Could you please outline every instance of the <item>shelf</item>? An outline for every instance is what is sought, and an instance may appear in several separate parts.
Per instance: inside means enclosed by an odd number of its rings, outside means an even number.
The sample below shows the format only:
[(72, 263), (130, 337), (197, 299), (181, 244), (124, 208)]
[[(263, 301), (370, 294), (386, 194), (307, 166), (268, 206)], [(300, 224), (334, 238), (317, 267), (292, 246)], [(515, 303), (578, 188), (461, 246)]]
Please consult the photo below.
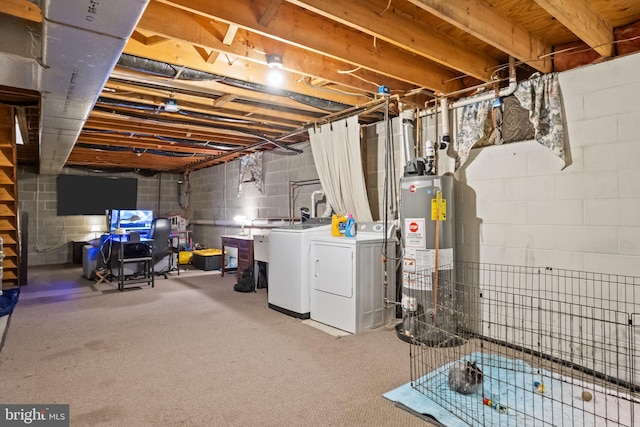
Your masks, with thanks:
[[(125, 286), (133, 284), (144, 283), (155, 287), (154, 277), (152, 240), (138, 241), (126, 241), (121, 238), (114, 243), (118, 246), (117, 265), (117, 270), (118, 290), (123, 291)], [(125, 257), (127, 245), (143, 245), (144, 251), (147, 255), (141, 256)], [(125, 275), (125, 264), (140, 263), (143, 265), (141, 271), (131, 275)]]

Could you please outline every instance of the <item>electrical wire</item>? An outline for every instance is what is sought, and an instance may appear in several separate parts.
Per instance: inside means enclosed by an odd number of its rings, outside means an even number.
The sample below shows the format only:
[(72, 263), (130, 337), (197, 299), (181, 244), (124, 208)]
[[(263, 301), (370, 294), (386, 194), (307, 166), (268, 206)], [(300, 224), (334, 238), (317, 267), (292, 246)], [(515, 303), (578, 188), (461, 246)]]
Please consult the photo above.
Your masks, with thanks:
[(356, 68), (351, 70), (337, 70), (337, 73), (342, 74), (348, 74), (355, 78), (360, 79), (360, 80), (375, 86), (376, 88), (380, 86), (379, 84), (366, 79), (355, 74), (353, 74), (354, 72), (359, 71), (362, 67), (360, 67), (360, 66)]

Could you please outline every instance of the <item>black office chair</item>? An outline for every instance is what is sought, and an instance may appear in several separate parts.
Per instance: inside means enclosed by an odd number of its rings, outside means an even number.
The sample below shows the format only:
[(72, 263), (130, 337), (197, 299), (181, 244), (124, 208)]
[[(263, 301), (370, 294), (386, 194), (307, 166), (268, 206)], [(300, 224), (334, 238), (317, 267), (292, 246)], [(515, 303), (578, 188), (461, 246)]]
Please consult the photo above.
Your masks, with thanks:
[(153, 240), (153, 256), (154, 274), (161, 275), (167, 278), (167, 274), (171, 268), (171, 263), (170, 258), (172, 255), (172, 246), (170, 241), (171, 223), (168, 218), (161, 217), (153, 219), (150, 230), (149, 238)]

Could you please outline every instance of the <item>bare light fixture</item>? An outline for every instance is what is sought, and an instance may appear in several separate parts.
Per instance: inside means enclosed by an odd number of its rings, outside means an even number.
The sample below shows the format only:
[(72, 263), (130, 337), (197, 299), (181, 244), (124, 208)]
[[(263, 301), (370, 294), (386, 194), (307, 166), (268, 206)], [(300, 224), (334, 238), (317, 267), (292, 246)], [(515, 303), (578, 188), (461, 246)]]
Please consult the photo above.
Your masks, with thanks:
[(166, 99), (165, 101), (164, 110), (168, 112), (178, 112), (180, 109), (175, 99)]
[(282, 69), (283, 67), (283, 60), (282, 55), (276, 54), (267, 54), (267, 63), (270, 68), (275, 69)]

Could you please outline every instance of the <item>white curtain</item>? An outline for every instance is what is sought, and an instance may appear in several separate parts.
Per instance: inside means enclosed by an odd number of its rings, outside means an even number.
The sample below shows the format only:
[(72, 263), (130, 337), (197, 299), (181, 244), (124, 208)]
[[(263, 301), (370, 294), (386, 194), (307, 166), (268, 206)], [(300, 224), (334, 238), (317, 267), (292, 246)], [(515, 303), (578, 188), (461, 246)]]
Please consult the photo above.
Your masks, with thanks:
[(322, 187), (327, 197), (327, 200), (336, 213), (352, 213), (356, 221), (372, 221), (372, 217), (365, 185), (360, 147), (360, 129), (357, 116), (309, 129), (309, 135), (313, 157)]

